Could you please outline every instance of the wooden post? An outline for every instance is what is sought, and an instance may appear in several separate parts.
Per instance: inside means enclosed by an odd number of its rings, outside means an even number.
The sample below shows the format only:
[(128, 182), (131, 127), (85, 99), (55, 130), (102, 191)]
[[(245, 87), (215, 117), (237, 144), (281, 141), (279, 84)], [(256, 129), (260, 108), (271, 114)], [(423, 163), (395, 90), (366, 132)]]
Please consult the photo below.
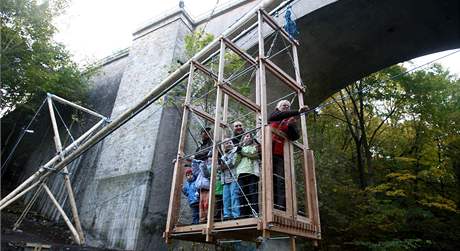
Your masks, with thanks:
[[(79, 236), (80, 244), (84, 244), (85, 240), (84, 239), (84, 235), (80, 220), (79, 218), (78, 211), (72, 187), (70, 180), (68, 170), (66, 165), (63, 169), (64, 181), (65, 186), (68, 194), (70, 206), (77, 231)], [(62, 161), (64, 157), (62, 150), (62, 145), (58, 129), (56, 120), (52, 101), (51, 96), (48, 96), (48, 103), (51, 121), (54, 133), (54, 137), (56, 150)]]
[(183, 180), (183, 171), (181, 167), (182, 159), (184, 155), (185, 140), (187, 132), (188, 121), (189, 115), (189, 111), (188, 104), (190, 103), (192, 88), (193, 77), (195, 69), (193, 64), (190, 64), (190, 68), (189, 72), (185, 98), (184, 103), (184, 108), (182, 116), (182, 121), (181, 125), (179, 143), (178, 150), (174, 167), (174, 169), (171, 190), (168, 210), (166, 226), (165, 233), (165, 239), (166, 243), (169, 243), (170, 232), (171, 232), (176, 223), (177, 215), (178, 210), (180, 206), (180, 193)]
[(296, 245), (295, 236), (290, 236), (290, 250), (292, 251), (296, 251)]
[(312, 214), (308, 216), (312, 219), (312, 222), (315, 228), (315, 231), (320, 231), (320, 224), (319, 207), (317, 193), (317, 189), (315, 171), (315, 164), (314, 155), (312, 150), (308, 150), (307, 155), (307, 164), (308, 180), (309, 208), (311, 208), (312, 209), (308, 212)]
[(54, 196), (49, 189), (46, 184), (43, 183), (42, 186), (45, 190), (46, 192), (49, 196), (53, 203), (56, 207), (63, 218), (65, 222), (71, 231), (75, 240), (77, 244), (81, 245), (83, 244), (80, 239), (76, 229), (75, 228), (72, 224), (70, 220), (67, 216), (62, 208), (57, 201)]
[(262, 188), (264, 200), (263, 199), (262, 208), (264, 213), (263, 218), (263, 227), (265, 233), (269, 228), (268, 223), (273, 221), (273, 179), (272, 156), (272, 132), (270, 127), (268, 124), (267, 89), (265, 67), (263, 59), (265, 58), (264, 46), (263, 25), (264, 24), (263, 19), (262, 12), (259, 8), (258, 15), (258, 44), (259, 49), (258, 64), (259, 68), (258, 71), (260, 96), (261, 110), (262, 141)]
[[(222, 133), (222, 135), (221, 140), (222, 140), (227, 137), (228, 130), (230, 130), (230, 132), (233, 132), (233, 125), (229, 125), (227, 124), (228, 120), (228, 107), (229, 97), (228, 95), (224, 93), (223, 106), (222, 117), (222, 121), (223, 123), (228, 125), (229, 126), (225, 128), (228, 129)], [(229, 135), (232, 136), (232, 135), (233, 134)]]
[(288, 139), (286, 139), (285, 138), (283, 147), (284, 155), (284, 164), (285, 190), (285, 194), (286, 210), (285, 212), (287, 217), (292, 218), (294, 217), (293, 204), (293, 197), (295, 197), (295, 193), (293, 193), (292, 176), (291, 162), (291, 158), (292, 152), (290, 151), (291, 145), (292, 145)]
[[(308, 134), (307, 129), (306, 116), (304, 113), (301, 117), (301, 126), (303, 141), (304, 148), (303, 149), (304, 160), (305, 186), (307, 190), (306, 194), (306, 198), (305, 205), (308, 206), (308, 217), (311, 219), (316, 231), (320, 231), (319, 205), (318, 202), (316, 181), (315, 166), (314, 156), (313, 151), (309, 149)], [(294, 66), (296, 78), (296, 82), (300, 85), (302, 84), (300, 73), (300, 69), (299, 64), (297, 50), (297, 45), (292, 44), (292, 50), (293, 54)], [(304, 98), (302, 92), (298, 92), (298, 98), (300, 107), (304, 106)]]
[(224, 78), (225, 54), (225, 44), (222, 38), (220, 42), (219, 67), (218, 78), (217, 92), (216, 96), (215, 119), (213, 140), (212, 157), (209, 194), (208, 213), (207, 217), (206, 238), (206, 242), (211, 242), (212, 238), (211, 234), (214, 227), (214, 218), (215, 196), (215, 185), (217, 176), (218, 152), (218, 144), (221, 138), (221, 127), (220, 127), (222, 107), (222, 98), (223, 94), (220, 86), (223, 82)]

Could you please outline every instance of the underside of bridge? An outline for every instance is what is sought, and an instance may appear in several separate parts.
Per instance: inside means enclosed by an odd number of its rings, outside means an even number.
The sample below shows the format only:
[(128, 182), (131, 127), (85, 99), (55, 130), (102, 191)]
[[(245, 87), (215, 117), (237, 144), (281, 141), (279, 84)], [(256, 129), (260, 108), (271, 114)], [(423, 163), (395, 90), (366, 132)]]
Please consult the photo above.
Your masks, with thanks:
[(308, 89), (306, 103), (316, 105), (337, 91), (349, 84), (383, 68), (408, 60), (428, 54), (460, 47), (460, 1), (456, 0), (437, 1), (433, 0), (387, 0), (383, 1), (373, 0), (342, 0), (327, 5), (296, 20), (300, 33), (300, 46), (299, 53), (302, 78)]

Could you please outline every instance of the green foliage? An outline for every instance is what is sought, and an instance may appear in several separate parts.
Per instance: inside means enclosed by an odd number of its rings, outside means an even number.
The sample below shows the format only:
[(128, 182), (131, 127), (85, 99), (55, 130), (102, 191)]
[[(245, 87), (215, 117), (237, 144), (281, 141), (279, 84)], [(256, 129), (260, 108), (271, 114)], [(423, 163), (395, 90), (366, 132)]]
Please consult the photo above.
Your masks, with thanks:
[(198, 52), (211, 42), (214, 40), (214, 36), (210, 33), (206, 33), (202, 30), (199, 30), (192, 33), (186, 35), (184, 39), (185, 41), (185, 53), (188, 59), (192, 57)]
[(5, 111), (21, 107), (27, 110), (35, 109), (44, 97), (46, 92), (50, 92), (77, 102), (84, 100), (87, 88), (86, 83), (88, 75), (83, 75), (77, 65), (70, 58), (69, 54), (62, 45), (52, 41), (56, 30), (52, 23), (52, 19), (62, 11), (67, 4), (66, 0), (45, 1), (41, 3), (31, 0), (5, 0), (0, 3), (1, 27), (1, 68), (2, 76), (1, 81), (2, 103), (0, 108)]
[[(459, 119), (460, 103), (460, 81), (437, 64), (427, 70), (419, 71), (393, 78), (407, 70), (399, 66), (394, 66), (371, 75), (351, 85), (335, 95), (336, 105), (327, 107), (315, 115), (310, 115), (309, 135), (311, 139), (311, 146), (316, 155), (321, 219), (323, 234), (322, 248), (340, 247), (344, 249), (373, 250), (458, 250), (460, 241), (460, 213), (459, 209), (460, 197), (460, 123)], [(353, 97), (342, 102), (341, 98), (349, 94)], [(371, 155), (366, 160), (366, 150)]]

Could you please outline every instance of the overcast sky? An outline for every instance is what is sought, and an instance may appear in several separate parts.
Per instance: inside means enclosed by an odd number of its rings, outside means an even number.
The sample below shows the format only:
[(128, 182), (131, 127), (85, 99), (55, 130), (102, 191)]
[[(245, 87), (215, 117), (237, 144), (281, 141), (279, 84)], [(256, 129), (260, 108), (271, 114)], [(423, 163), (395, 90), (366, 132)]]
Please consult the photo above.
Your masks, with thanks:
[[(65, 14), (56, 19), (55, 23), (59, 31), (55, 38), (58, 41), (64, 44), (70, 51), (74, 55), (74, 59), (82, 65), (93, 62), (104, 57), (108, 56), (117, 51), (130, 46), (133, 32), (156, 17), (172, 9), (177, 8), (179, 0), (132, 0), (128, 1), (122, 0), (73, 0)], [(213, 10), (217, 2), (220, 6), (236, 0), (184, 0), (185, 6), (193, 17), (197, 17), (208, 14)], [(460, 52), (438, 61), (452, 72), (460, 76)], [(452, 52), (448, 51), (430, 55), (412, 60), (414, 65), (405, 65), (410, 68), (420, 65)]]

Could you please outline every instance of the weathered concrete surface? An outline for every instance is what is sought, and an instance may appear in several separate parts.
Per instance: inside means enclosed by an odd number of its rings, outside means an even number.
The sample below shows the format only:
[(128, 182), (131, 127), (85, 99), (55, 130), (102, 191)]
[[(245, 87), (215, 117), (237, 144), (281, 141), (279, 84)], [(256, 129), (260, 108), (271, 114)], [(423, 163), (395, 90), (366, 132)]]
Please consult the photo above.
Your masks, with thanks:
[[(125, 55), (119, 55), (119, 56), (97, 72), (93, 77), (89, 87), (89, 95), (87, 101), (90, 108), (97, 111), (102, 114), (108, 116), (111, 112), (121, 78), (126, 64)], [(36, 133), (28, 142), (33, 142), (37, 147), (29, 156), (21, 180), (25, 179), (35, 172), (39, 167), (45, 163), (56, 154), (48, 108), (46, 105), (41, 113), (37, 124), (32, 128)], [(89, 188), (92, 180), (87, 178), (94, 176), (95, 165), (101, 143), (94, 147), (85, 154), (68, 166), (70, 177), (77, 200), (77, 206), (84, 211), (84, 199), (82, 199), (85, 191)], [(56, 104), (60, 112), (63, 116), (74, 137), (77, 137), (95, 124), (100, 119), (88, 114), (83, 116), (81, 121), (76, 122), (72, 125), (69, 115), (73, 109)], [(72, 215), (67, 199), (67, 194), (64, 188), (62, 175), (56, 175), (51, 178), (48, 185), (55, 196), (61, 204), (68, 215)], [(60, 216), (57, 210), (51, 202), (47, 195), (42, 194), (37, 201), (36, 209), (53, 220), (58, 220)], [(71, 141), (64, 127), (60, 125), (60, 135), (64, 146), (69, 144)], [(32, 194), (28, 193), (25, 201), (31, 198)]]
[[(97, 167), (95, 177), (97, 185), (91, 193), (95, 202), (107, 200), (105, 204), (101, 207), (93, 217), (89, 230), (94, 233), (109, 247), (115, 247), (125, 249), (138, 249), (140, 234), (144, 222), (147, 230), (154, 222), (164, 222), (164, 214), (167, 207), (169, 195), (169, 187), (166, 182), (171, 179), (172, 170), (170, 164), (175, 155), (176, 141), (170, 141), (171, 145), (163, 144), (159, 139), (163, 138), (163, 142), (172, 135), (177, 136), (171, 132), (159, 134), (160, 123), (165, 128), (177, 129), (178, 125), (178, 116), (165, 114), (161, 105), (153, 104), (104, 140), (104, 144)], [(163, 79), (167, 76), (171, 66), (176, 60), (180, 58), (183, 45), (176, 42), (181, 40), (188, 31), (187, 20), (180, 12), (158, 23), (146, 30), (135, 39), (129, 53), (128, 64), (123, 76), (111, 116), (115, 117), (141, 99)], [(149, 198), (153, 203), (146, 213)], [(116, 195), (120, 197), (109, 200)]]

